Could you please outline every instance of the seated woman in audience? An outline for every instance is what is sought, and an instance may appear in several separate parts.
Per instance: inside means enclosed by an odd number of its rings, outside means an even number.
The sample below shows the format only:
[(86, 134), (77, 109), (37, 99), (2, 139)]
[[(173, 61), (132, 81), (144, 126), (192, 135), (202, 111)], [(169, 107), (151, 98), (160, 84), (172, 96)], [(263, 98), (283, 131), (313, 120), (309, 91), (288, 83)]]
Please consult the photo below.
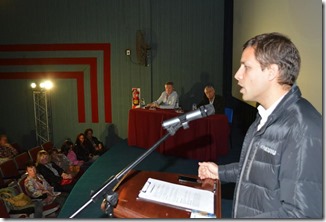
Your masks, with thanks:
[(8, 143), (7, 135), (3, 134), (1, 135), (0, 136), (0, 158), (7, 159), (8, 159), (12, 158), (18, 154), (18, 151)]
[(38, 174), (35, 165), (32, 161), (28, 161), (26, 164), (26, 170), (27, 176), (24, 182), (25, 189), (28, 196), (34, 199), (42, 199), (42, 201), (43, 205), (47, 205), (50, 204), (56, 200), (60, 205), (61, 206), (62, 206), (65, 200), (65, 199), (64, 195), (61, 195), (61, 192), (54, 192), (54, 188), (47, 182), (41, 174)]
[(73, 165), (73, 168), (80, 168), (80, 169), (85, 171), (89, 166), (90, 164), (90, 162), (84, 162), (83, 160), (79, 160), (78, 161), (77, 156), (73, 149), (73, 144), (71, 141), (67, 140), (62, 144), (61, 149), (61, 153), (66, 156), (69, 160), (71, 164), (72, 167)]
[(60, 167), (56, 164), (50, 160), (49, 154), (44, 150), (38, 151), (36, 163), (36, 168), (39, 173), (43, 175), (43, 176), (50, 185), (54, 187), (54, 191), (65, 192), (70, 192), (75, 184), (76, 180), (73, 179), (72, 175), (67, 173)]
[(86, 141), (85, 136), (83, 133), (79, 133), (81, 134), (78, 134), (76, 140), (75, 145), (73, 149), (77, 156), (78, 161), (79, 160), (83, 160), (85, 162), (91, 162), (95, 161), (98, 156), (99, 155), (93, 155), (93, 147), (91, 143), (87, 140)]
[(93, 148), (93, 154), (96, 155), (101, 155), (107, 151), (107, 150), (104, 146), (102, 142), (97, 139), (97, 137), (94, 137), (93, 134), (93, 130), (90, 128), (89, 128), (85, 130), (84, 135), (86, 136), (86, 140), (87, 140), (92, 144)]
[(55, 163), (65, 171), (69, 171), (69, 168), (71, 164), (70, 161), (64, 154), (60, 153), (59, 152), (56, 148), (55, 148), (48, 150), (48, 152), (51, 158), (51, 162), (52, 161)]

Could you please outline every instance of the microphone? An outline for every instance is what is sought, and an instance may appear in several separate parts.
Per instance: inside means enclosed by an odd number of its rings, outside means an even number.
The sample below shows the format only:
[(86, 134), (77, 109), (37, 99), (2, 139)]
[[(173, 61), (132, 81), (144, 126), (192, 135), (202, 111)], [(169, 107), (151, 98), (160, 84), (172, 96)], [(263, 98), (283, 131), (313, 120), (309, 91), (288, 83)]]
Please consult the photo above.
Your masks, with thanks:
[(162, 127), (168, 131), (171, 135), (174, 135), (176, 131), (176, 129), (180, 128), (182, 125), (184, 129), (190, 128), (189, 127), (188, 122), (192, 121), (193, 120), (203, 118), (214, 114), (215, 112), (214, 106), (212, 104), (208, 104), (200, 107), (198, 109), (179, 116), (165, 121), (162, 123)]

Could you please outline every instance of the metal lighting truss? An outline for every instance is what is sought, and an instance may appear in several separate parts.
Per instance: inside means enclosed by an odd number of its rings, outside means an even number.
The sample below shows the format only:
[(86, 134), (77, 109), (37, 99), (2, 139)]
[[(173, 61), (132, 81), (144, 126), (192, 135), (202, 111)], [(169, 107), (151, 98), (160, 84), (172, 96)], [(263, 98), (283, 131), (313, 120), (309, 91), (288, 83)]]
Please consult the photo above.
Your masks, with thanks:
[(34, 90), (33, 92), (34, 114), (35, 119), (36, 141), (39, 146), (48, 141), (52, 141), (52, 120), (51, 109), (50, 96), (50, 92), (45, 90)]

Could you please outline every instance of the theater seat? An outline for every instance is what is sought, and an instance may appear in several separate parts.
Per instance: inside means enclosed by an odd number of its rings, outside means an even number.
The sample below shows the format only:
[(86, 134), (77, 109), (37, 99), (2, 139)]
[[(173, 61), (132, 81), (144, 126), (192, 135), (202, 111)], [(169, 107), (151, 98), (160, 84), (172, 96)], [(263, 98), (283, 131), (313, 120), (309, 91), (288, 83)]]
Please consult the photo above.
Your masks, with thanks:
[(7, 186), (7, 184), (5, 184), (5, 182), (3, 178), (2, 177), (1, 175), (0, 177), (0, 188), (3, 188)]
[(24, 174), (26, 170), (26, 163), (31, 160), (30, 155), (29, 156), (28, 152), (24, 152), (20, 154), (18, 154), (18, 155), (14, 157), (14, 161), (16, 165), (16, 167), (21, 174)]
[[(52, 202), (51, 204), (45, 205), (43, 207), (43, 217), (46, 217), (56, 212), (60, 209), (60, 205), (56, 202)], [(18, 184), (20, 191), (24, 193), (29, 196), (25, 189), (24, 182), (27, 176), (27, 174), (25, 174), (18, 180)]]
[(8, 185), (11, 182), (19, 179), (20, 175), (21, 175), (16, 167), (16, 165), (13, 159), (8, 159), (8, 160), (0, 164), (0, 173), (4, 182), (4, 183)]
[(23, 152), (21, 147), (17, 142), (13, 142), (12, 144), (11, 142), (11, 146), (17, 150), (19, 152), (17, 153), (22, 153)]
[(3, 200), (0, 197), (0, 217), (3, 218), (33, 218), (34, 214), (33, 211), (35, 210), (32, 208), (29, 209), (30, 212), (25, 212), (21, 211), (20, 213), (18, 212), (10, 212), (10, 210), (8, 210)]
[(36, 162), (37, 154), (40, 150), (43, 150), (41, 146), (38, 146), (34, 147), (28, 150), (28, 152), (32, 161)]
[(20, 193), (13, 187), (8, 187), (0, 189), (0, 214), (1, 218), (33, 218), (35, 209), (34, 208), (34, 204), (30, 204), (26, 206), (22, 207), (18, 207), (14, 209), (11, 208), (10, 204), (2, 199), (2, 196), (6, 194), (4, 193), (11, 193), (12, 195), (16, 195)]
[(50, 152), (48, 151), (54, 148), (54, 146), (53, 142), (49, 141), (47, 142), (46, 142), (41, 145), (44, 150), (48, 152)]
[(233, 121), (233, 109), (228, 107), (226, 107), (225, 110), (225, 115), (227, 116), (229, 124), (231, 124)]

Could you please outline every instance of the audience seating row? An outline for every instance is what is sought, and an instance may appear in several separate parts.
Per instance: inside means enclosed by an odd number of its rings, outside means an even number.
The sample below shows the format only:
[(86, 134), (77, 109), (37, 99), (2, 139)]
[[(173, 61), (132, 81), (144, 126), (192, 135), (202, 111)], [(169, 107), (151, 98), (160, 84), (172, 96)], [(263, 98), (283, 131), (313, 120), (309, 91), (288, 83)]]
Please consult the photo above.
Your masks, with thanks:
[[(4, 200), (0, 198), (0, 217), (3, 218), (33, 218), (35, 210), (33, 205), (31, 204), (28, 205), (20, 208), (21, 209), (16, 209), (14, 210), (9, 208), (9, 207)], [(1, 187), (0, 192), (5, 189), (7, 193), (9, 190), (12, 194), (16, 195), (20, 192), (13, 187), (10, 187), (6, 188), (2, 188)]]
[(27, 161), (33, 160), (32, 161), (36, 162), (37, 154), (40, 150), (44, 150), (48, 151), (54, 147), (52, 142), (47, 142), (39, 146), (37, 146), (30, 149), (28, 151), (22, 152), (17, 155), (12, 159), (8, 159), (8, 160), (0, 164), (0, 171), (1, 177), (0, 184), (0, 188), (8, 186), (12, 181), (16, 181), (25, 173), (26, 169), (25, 165), (26, 165)]
[[(13, 146), (19, 151), (19, 154), (12, 159), (8, 159), (8, 160), (0, 164), (0, 171), (1, 175), (0, 180), (0, 188), (9, 187), (7, 186), (12, 186), (16, 187), (17, 193), (22, 192), (28, 195), (25, 190), (24, 181), (27, 175), (25, 174), (26, 170), (26, 163), (31, 160), (35, 162), (37, 157), (37, 153), (41, 150), (49, 151), (50, 149), (54, 148), (53, 143), (49, 141), (39, 146), (34, 147), (25, 152), (21, 152), (20, 153), (21, 149), (17, 149), (18, 145)], [(25, 213), (24, 211), (16, 213), (11, 212), (6, 205), (4, 201), (0, 197), (0, 217), (5, 218), (33, 218), (33, 212), (29, 212), (29, 208)], [(43, 216), (45, 217), (54, 213), (58, 211), (61, 205), (55, 202), (50, 204), (43, 206)]]
[[(43, 217), (45, 217), (59, 210), (60, 206), (57, 202), (52, 202), (54, 203), (48, 204), (43, 206)], [(25, 193), (28, 197), (28, 192), (27, 194), (24, 184), (24, 182), (27, 176), (27, 174), (24, 174), (20, 179), (19, 177), (17, 184), (20, 191), (21, 192)]]
[[(22, 207), (19, 207), (19, 209), (11, 209), (9, 205), (4, 200), (0, 198), (0, 209), (4, 210), (5, 211), (0, 213), (1, 216), (7, 218), (19, 218), (24, 217), (33, 218), (34, 216), (35, 211), (34, 204), (38, 202), (40, 203), (43, 200), (37, 199), (33, 199), (32, 197), (32, 203)], [(24, 187), (24, 181), (26, 177), (27, 176), (25, 176), (21, 178), (19, 183), (9, 187), (0, 189), (1, 193), (2, 191), (6, 192), (11, 191), (12, 195), (17, 195), (22, 192), (28, 195), (25, 190)], [(47, 217), (56, 212), (60, 209), (60, 204), (56, 202), (52, 202), (54, 203), (43, 205), (42, 213), (43, 217)]]

